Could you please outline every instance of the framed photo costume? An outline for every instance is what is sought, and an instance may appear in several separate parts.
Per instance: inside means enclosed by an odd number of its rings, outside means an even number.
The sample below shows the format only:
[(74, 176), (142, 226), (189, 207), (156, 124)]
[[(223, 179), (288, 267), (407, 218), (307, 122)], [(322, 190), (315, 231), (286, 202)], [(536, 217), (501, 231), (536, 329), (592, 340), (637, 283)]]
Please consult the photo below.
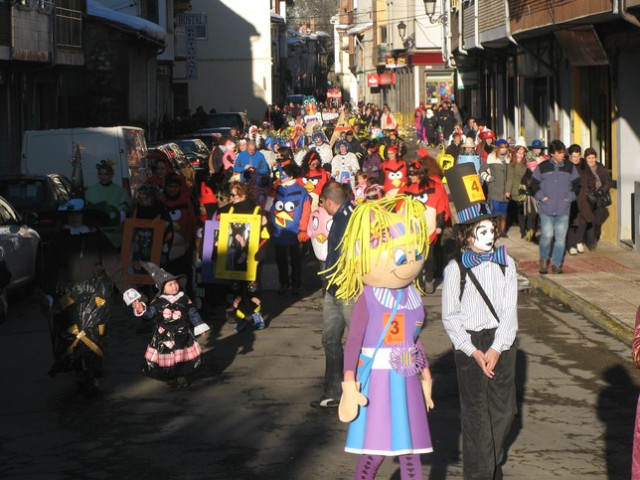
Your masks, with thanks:
[(122, 247), (122, 264), (127, 276), (127, 281), (133, 284), (154, 284), (153, 279), (142, 266), (139, 262), (143, 261), (155, 263), (156, 265), (160, 264), (161, 252), (163, 240), (164, 221), (159, 219), (154, 220), (150, 219), (142, 219), (132, 218), (125, 220)]
[(261, 232), (261, 216), (253, 214), (221, 214), (220, 220), (215, 273), (216, 278), (236, 280), (256, 281), (258, 263), (254, 258), (259, 249)]

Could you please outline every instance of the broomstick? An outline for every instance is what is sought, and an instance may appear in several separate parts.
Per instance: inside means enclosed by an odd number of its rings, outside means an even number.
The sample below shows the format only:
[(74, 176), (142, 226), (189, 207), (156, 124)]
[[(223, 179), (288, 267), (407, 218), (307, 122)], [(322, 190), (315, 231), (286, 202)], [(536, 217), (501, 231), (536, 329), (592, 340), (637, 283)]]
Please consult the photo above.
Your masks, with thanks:
[(72, 167), (72, 193), (74, 197), (79, 198), (84, 198), (84, 193), (85, 191), (83, 174), (81, 152), (85, 147), (79, 143), (74, 143), (74, 155), (71, 161)]

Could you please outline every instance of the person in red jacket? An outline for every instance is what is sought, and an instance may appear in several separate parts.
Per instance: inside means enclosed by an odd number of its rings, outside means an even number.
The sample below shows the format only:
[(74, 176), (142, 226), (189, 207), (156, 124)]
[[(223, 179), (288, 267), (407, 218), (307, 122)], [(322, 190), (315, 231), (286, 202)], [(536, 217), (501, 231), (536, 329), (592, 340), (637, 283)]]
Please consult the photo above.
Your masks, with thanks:
[(426, 293), (433, 293), (435, 289), (435, 282), (436, 272), (441, 268), (442, 258), (441, 237), (445, 226), (451, 215), (448, 196), (442, 182), (442, 172), (436, 160), (427, 155), (419, 160), (413, 160), (409, 167), (409, 184), (404, 192), (424, 204), (427, 221), (430, 248), (420, 276), (421, 286)]

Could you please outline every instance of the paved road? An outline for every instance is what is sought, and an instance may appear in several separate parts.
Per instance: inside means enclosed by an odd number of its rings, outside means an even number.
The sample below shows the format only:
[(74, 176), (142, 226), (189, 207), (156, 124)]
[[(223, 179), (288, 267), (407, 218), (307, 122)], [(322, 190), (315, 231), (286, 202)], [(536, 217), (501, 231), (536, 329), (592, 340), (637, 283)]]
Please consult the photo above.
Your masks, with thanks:
[[(337, 420), (336, 411), (312, 410), (307, 403), (319, 395), (323, 365), (320, 331), (322, 297), (312, 282), (313, 272), (308, 269), (306, 294), (302, 299), (265, 292), (269, 329), (232, 335), (232, 325), (221, 323), (219, 315), (212, 316), (213, 334), (205, 341), (207, 368), (189, 390), (173, 391), (137, 373), (149, 334), (134, 332), (141, 324), (121, 310), (111, 323), (108, 369), (99, 399), (89, 402), (74, 394), (73, 378), (63, 375), (51, 379), (45, 374), (52, 360), (46, 323), (37, 308), (25, 298), (14, 308), (7, 323), (0, 325), (0, 361), (4, 368), (0, 410), (0, 478), (7, 479), (299, 479), (351, 479), (357, 457), (343, 452), (346, 427)], [(535, 292), (521, 293), (518, 371), (518, 388), (521, 412), (514, 427), (505, 472), (506, 478), (628, 479), (633, 423), (640, 376), (632, 367), (628, 348), (581, 317)], [(424, 456), (424, 479), (461, 478), (457, 392), (452, 353), (439, 319), (439, 292), (425, 298), (428, 321), (422, 335), (433, 370), (436, 408), (429, 417), (436, 452)], [(399, 479), (398, 464), (388, 460), (381, 469), (378, 479)]]

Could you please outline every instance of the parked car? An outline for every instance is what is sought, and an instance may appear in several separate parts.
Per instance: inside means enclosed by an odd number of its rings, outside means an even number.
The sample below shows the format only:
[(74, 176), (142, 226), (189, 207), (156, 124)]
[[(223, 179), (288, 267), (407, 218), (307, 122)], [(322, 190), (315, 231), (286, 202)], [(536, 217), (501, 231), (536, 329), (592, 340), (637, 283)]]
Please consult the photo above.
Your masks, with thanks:
[(182, 138), (187, 139), (199, 139), (205, 144), (210, 152), (214, 145), (218, 145), (222, 136), (222, 133), (208, 132), (194, 132), (189, 134), (183, 135)]
[(184, 153), (187, 159), (195, 170), (207, 168), (207, 163), (210, 151), (206, 144), (201, 139), (195, 138), (185, 139), (175, 140), (176, 143)]
[(48, 244), (56, 233), (59, 226), (59, 216), (55, 213), (58, 207), (69, 200), (72, 188), (70, 180), (63, 175), (55, 174), (30, 175), (25, 174), (0, 175), (0, 194), (23, 216), (31, 214), (33, 221), (29, 223), (39, 234), (43, 244)]
[(36, 230), (23, 223), (22, 218), (16, 209), (4, 198), (0, 196), (0, 260), (4, 260), (11, 275), (11, 279), (6, 291), (11, 293), (21, 288), (27, 287), (35, 283), (39, 269), (42, 263), (40, 246), (41, 242), (40, 237)]
[(250, 122), (245, 112), (226, 112), (222, 113), (209, 114), (205, 119), (203, 127), (198, 131), (202, 133), (218, 133), (222, 135), (228, 135), (231, 128), (235, 127), (240, 134), (246, 134), (250, 126)]
[(171, 170), (183, 176), (187, 185), (191, 188), (193, 188), (195, 181), (195, 170), (192, 165), (188, 162), (184, 153), (176, 143), (166, 143), (168, 144), (159, 145), (152, 148), (149, 148), (147, 158), (152, 169), (154, 169), (156, 160), (162, 160), (168, 162)]

